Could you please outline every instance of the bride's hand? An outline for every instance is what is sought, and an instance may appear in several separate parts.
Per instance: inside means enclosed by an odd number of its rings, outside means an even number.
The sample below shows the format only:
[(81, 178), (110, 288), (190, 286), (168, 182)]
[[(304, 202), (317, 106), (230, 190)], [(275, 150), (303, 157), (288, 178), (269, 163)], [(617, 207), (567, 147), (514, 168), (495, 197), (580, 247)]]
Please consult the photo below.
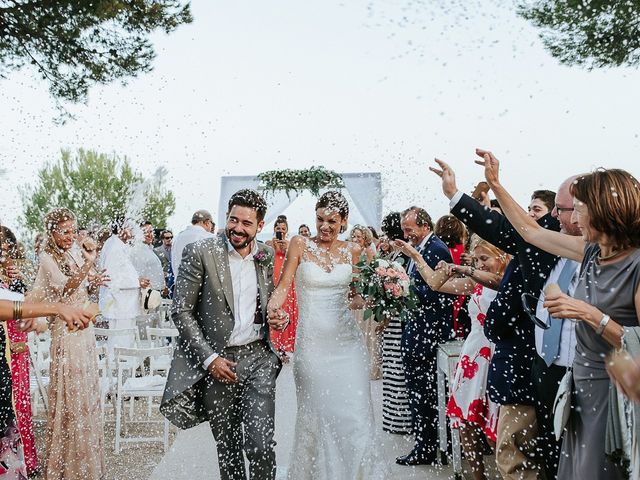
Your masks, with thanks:
[(288, 325), (290, 321), (289, 316), (281, 307), (276, 309), (272, 308), (268, 308), (268, 323), (270, 327), (274, 329), (279, 331), (283, 331)]

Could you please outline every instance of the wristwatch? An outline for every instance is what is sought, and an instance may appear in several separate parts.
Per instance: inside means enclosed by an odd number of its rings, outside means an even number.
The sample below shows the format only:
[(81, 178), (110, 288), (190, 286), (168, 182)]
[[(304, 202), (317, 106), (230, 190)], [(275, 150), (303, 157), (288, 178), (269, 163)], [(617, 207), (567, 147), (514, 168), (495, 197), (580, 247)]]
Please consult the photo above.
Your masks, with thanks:
[(610, 320), (610, 316), (604, 313), (595, 332), (598, 335), (602, 335), (607, 325)]

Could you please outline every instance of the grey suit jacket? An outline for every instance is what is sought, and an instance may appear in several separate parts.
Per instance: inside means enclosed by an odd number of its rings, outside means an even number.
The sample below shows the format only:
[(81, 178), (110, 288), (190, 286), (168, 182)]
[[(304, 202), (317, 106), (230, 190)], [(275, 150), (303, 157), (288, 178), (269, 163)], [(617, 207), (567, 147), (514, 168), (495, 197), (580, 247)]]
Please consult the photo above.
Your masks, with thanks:
[[(172, 307), (172, 318), (180, 334), (175, 350), (160, 410), (172, 423), (181, 428), (189, 428), (208, 420), (202, 407), (201, 392), (195, 385), (208, 374), (203, 365), (204, 361), (214, 353), (221, 354), (227, 345), (235, 324), (233, 290), (229, 265), (227, 237), (222, 234), (212, 238), (207, 238), (188, 245), (184, 250), (177, 278)], [(255, 261), (267, 342), (273, 351), (269, 335), (269, 329), (266, 323), (266, 307), (273, 288), (273, 260), (269, 265)], [(273, 259), (273, 252), (267, 245), (259, 243), (258, 248)]]

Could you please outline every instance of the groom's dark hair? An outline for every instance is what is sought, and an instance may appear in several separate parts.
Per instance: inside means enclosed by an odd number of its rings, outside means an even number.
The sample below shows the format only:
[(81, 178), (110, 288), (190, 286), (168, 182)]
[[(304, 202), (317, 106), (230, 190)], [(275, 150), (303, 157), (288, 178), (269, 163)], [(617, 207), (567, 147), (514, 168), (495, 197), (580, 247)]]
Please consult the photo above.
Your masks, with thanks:
[(267, 204), (264, 198), (257, 191), (249, 189), (242, 189), (233, 194), (229, 200), (227, 213), (229, 213), (234, 206), (248, 207), (256, 210), (257, 218), (259, 222), (263, 220), (266, 214), (267, 208)]

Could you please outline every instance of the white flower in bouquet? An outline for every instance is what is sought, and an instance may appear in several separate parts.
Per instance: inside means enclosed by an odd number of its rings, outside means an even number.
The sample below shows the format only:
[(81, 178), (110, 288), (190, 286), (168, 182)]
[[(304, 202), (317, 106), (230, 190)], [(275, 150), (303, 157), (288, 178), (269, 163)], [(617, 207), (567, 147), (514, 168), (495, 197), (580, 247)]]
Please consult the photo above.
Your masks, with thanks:
[(385, 268), (389, 268), (390, 266), (390, 262), (384, 259), (378, 259), (377, 262), (377, 266), (380, 267)]

